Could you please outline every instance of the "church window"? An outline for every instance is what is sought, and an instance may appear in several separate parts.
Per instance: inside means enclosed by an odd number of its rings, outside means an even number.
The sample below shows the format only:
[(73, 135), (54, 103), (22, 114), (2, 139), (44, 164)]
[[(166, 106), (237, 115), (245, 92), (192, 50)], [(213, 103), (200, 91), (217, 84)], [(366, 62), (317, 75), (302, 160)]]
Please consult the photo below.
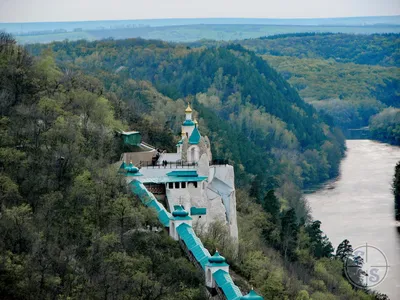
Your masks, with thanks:
[(198, 187), (198, 183), (196, 182), (190, 182), (196, 189)]

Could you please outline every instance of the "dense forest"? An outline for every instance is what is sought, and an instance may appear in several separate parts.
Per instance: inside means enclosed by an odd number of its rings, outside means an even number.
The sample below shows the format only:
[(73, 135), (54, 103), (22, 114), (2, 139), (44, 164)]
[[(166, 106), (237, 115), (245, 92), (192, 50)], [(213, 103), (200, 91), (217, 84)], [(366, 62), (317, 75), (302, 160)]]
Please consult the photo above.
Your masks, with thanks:
[(299, 58), (315, 58), (332, 59), (338, 62), (347, 63), (351, 62), (357, 64), (389, 66), (400, 67), (400, 50), (398, 46), (400, 42), (400, 34), (391, 33), (389, 34), (372, 34), (368, 35), (362, 34), (357, 35), (353, 34), (333, 33), (297, 33), (293, 34), (285, 34), (272, 36), (262, 37), (258, 39), (250, 39), (242, 41), (241, 44), (254, 51), (259, 54), (268, 54), (276, 56), (291, 56)]
[[(272, 36), (256, 39), (238, 40), (237, 42), (246, 48), (254, 51), (263, 57), (273, 67), (297, 90), (301, 97), (316, 108), (319, 112), (329, 115), (335, 124), (345, 131), (350, 128), (357, 128), (368, 126), (370, 118), (380, 112), (387, 107), (400, 107), (400, 75), (399, 50), (398, 45), (400, 38), (398, 34), (382, 34), (364, 35), (325, 33), (297, 33)], [(192, 46), (215, 46), (217, 42), (209, 41), (188, 43)]]
[(391, 108), (387, 108), (375, 116), (372, 117), (370, 121), (370, 130), (372, 138), (378, 140), (396, 145), (400, 145), (400, 109)]
[(3, 299), (203, 299), (202, 278), (195, 268), (183, 257), (178, 244), (170, 240), (167, 234), (150, 232), (142, 229), (159, 224), (154, 214), (143, 207), (129, 195), (123, 179), (116, 176), (115, 169), (109, 166), (115, 159), (117, 144), (114, 137), (114, 129), (123, 129), (126, 125), (117, 120), (114, 107), (118, 107), (118, 100), (107, 94), (97, 79), (81, 74), (60, 70), (49, 55), (35, 60), (23, 49), (17, 46), (9, 36), (3, 34), (0, 39), (0, 90), (1, 99), (0, 116), (0, 296)]
[(261, 53), (269, 53), (274, 55), (262, 55), (266, 60), (282, 74), (297, 90), (302, 97), (319, 111), (327, 114), (332, 117), (336, 125), (343, 129), (356, 128), (371, 125), (374, 131), (372, 137), (377, 139), (396, 144), (395, 140), (388, 138), (382, 138), (380, 134), (376, 134), (376, 128), (375, 123), (370, 124), (370, 118), (380, 112), (386, 107), (400, 107), (400, 87), (399, 50), (396, 46), (400, 40), (398, 34), (378, 35), (314, 34), (296, 34), (294, 35), (281, 35), (263, 38), (256, 41), (251, 40), (243, 41), (242, 44)]
[(178, 243), (171, 240), (164, 231), (154, 232), (147, 229), (159, 225), (151, 210), (146, 209), (130, 194), (113, 166), (121, 154), (120, 141), (114, 130), (134, 129), (142, 132), (145, 141), (163, 149), (173, 149), (178, 135), (181, 116), (187, 101), (193, 103), (202, 133), (210, 136), (214, 157), (227, 159), (234, 165), (236, 174), (238, 220), (240, 241), (239, 252), (235, 252), (223, 226), (217, 223), (201, 238), (209, 250), (222, 249), (234, 271), (237, 283), (244, 291), (253, 286), (267, 299), (384, 299), (384, 296), (353, 288), (343, 276), (343, 262), (351, 258), (351, 245), (346, 239), (334, 254), (330, 241), (320, 229), (322, 223), (312, 220), (300, 190), (337, 175), (339, 163), (344, 151), (344, 140), (340, 130), (332, 126), (330, 118), (318, 114), (312, 106), (303, 102), (295, 90), (261, 58), (238, 45), (206, 49), (190, 48), (158, 41), (132, 40), (90, 42), (82, 41), (30, 46), (27, 50), (16, 45), (12, 37), (2, 34), (0, 40), (0, 297), (7, 299), (205, 299), (202, 277), (183, 255)]
[(291, 57), (263, 55), (263, 58), (280, 72), (308, 103), (312, 104), (318, 111), (328, 114), (332, 117), (336, 125), (343, 129), (352, 128), (359, 128), (364, 126), (368, 126), (370, 118), (383, 110), (387, 106), (400, 107), (399, 87), (400, 79), (400, 73), (399, 68), (375, 66), (359, 65), (352, 63), (338, 63), (331, 60), (315, 59), (300, 59)]

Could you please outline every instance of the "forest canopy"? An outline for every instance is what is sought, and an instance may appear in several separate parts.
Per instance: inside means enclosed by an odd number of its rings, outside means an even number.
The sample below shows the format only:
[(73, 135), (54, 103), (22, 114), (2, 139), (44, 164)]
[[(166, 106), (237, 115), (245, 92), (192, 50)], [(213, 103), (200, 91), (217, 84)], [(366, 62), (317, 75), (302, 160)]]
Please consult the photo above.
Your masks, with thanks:
[(259, 56), (237, 45), (207, 49), (191, 49), (185, 46), (141, 39), (93, 42), (81, 41), (28, 46), (30, 54), (7, 35), (0, 35), (0, 96), (2, 100), (0, 126), (0, 294), (9, 299), (163, 299), (205, 299), (203, 278), (183, 255), (178, 243), (170, 239), (166, 232), (149, 230), (160, 226), (151, 210), (146, 209), (127, 191), (125, 181), (116, 174), (114, 163), (119, 160), (122, 149), (114, 130), (140, 130), (145, 141), (161, 149), (173, 149), (179, 135), (183, 112), (187, 102), (191, 101), (202, 134), (210, 136), (214, 158), (227, 159), (235, 168), (238, 205), (240, 245), (238, 253), (233, 252), (223, 226), (215, 224), (201, 237), (209, 250), (221, 249), (236, 274), (236, 282), (244, 291), (254, 285), (266, 299), (375, 299), (369, 291), (353, 289), (343, 276), (342, 269), (344, 256), (334, 255), (332, 245), (321, 229), (321, 222), (312, 220), (301, 190), (337, 175), (339, 162), (344, 152), (344, 139), (340, 130), (331, 125), (330, 120), (303, 101), (292, 87)]

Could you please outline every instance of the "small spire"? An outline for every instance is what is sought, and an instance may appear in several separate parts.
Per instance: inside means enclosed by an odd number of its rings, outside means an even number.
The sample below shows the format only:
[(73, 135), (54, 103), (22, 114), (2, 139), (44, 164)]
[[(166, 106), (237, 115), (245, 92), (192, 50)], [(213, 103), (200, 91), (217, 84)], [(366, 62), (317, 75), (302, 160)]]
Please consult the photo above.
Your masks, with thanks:
[(196, 118), (194, 121), (196, 127), (198, 127), (198, 122)]
[(185, 111), (185, 113), (192, 113), (192, 108), (190, 107), (190, 103), (188, 103), (188, 105)]

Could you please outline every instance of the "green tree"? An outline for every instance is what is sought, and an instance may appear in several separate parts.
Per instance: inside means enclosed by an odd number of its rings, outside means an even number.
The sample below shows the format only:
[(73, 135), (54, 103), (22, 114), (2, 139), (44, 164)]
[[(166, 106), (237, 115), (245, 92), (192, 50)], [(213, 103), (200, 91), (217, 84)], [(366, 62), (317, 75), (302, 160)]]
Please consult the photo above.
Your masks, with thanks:
[(271, 214), (273, 222), (275, 222), (276, 223), (278, 219), (280, 210), (280, 204), (279, 200), (275, 195), (275, 194), (274, 190), (269, 190), (264, 198), (264, 200), (262, 204), (264, 210), (270, 214)]
[(282, 245), (281, 246), (283, 255), (285, 259), (295, 260), (295, 250), (297, 246), (297, 237), (299, 229), (296, 214), (294, 209), (290, 209), (282, 213), (281, 220), (281, 241)]
[(327, 236), (323, 234), (322, 230), (320, 229), (321, 223), (321, 222), (317, 220), (306, 226), (306, 231), (310, 237), (310, 243), (311, 243), (310, 247), (313, 253), (313, 254), (316, 258), (327, 257), (331, 257), (334, 250), (331, 243), (327, 237)]
[(341, 260), (344, 260), (352, 255), (353, 251), (352, 245), (350, 243), (347, 239), (345, 239), (338, 245), (335, 256)]

